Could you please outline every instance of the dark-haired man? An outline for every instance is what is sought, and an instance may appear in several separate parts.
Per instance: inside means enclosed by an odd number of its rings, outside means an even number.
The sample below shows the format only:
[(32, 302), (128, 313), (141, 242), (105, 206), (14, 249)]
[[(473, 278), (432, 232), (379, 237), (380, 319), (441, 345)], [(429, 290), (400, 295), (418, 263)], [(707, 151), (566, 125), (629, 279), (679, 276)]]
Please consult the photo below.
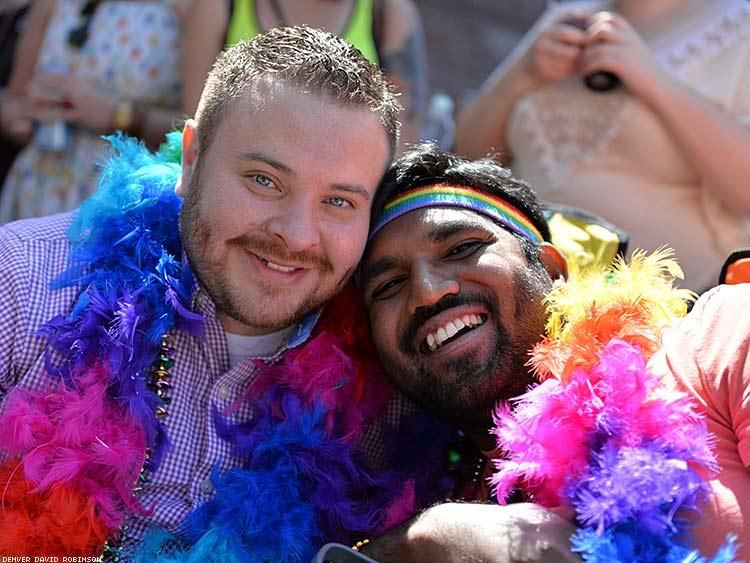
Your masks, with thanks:
[[(196, 117), (183, 130), (181, 166), (151, 156), (127, 141), (115, 141), (120, 153), (104, 171), (101, 190), (76, 213), (8, 224), (0, 230), (0, 316), (0, 385), (3, 427), (10, 430), (0, 442), (0, 476), (4, 509), (0, 519), (0, 553), (14, 555), (99, 555), (105, 542), (116, 557), (118, 542), (134, 548), (150, 526), (160, 527), (222, 560), (309, 560), (314, 546), (362, 518), (369, 528), (379, 517), (358, 499), (346, 499), (355, 489), (355, 462), (335, 448), (365, 434), (365, 429), (349, 425), (338, 441), (340, 396), (356, 407), (369, 383), (358, 380), (357, 394), (349, 398), (355, 375), (341, 347), (324, 356), (338, 362), (332, 383), (306, 370), (307, 352), (323, 304), (342, 289), (363, 254), (375, 191), (398, 143), (398, 102), (388, 80), (356, 50), (333, 35), (307, 28), (281, 28), (234, 46), (219, 57), (206, 83)], [(318, 453), (328, 455), (316, 477), (306, 474)], [(281, 363), (293, 365), (305, 377), (286, 379), (291, 366), (273, 367)], [(331, 343), (345, 339), (329, 319)], [(186, 515), (201, 505), (187, 532), (184, 526)], [(72, 264), (55, 289), (49, 284)], [(361, 422), (376, 414), (371, 405)], [(248, 490), (251, 480), (264, 490)], [(249, 382), (263, 381), (248, 391)]]
[[(405, 394), (438, 415), (458, 423), (479, 449), (489, 452), (496, 447), (488, 432), (492, 410), (499, 399), (520, 395), (533, 380), (525, 365), (529, 348), (543, 335), (546, 315), (543, 300), (554, 279), (566, 273), (565, 260), (549, 241), (550, 234), (540, 207), (528, 185), (513, 178), (508, 171), (489, 161), (468, 162), (429, 145), (423, 145), (406, 154), (389, 172), (374, 208), (370, 240), (360, 271), (360, 282), (371, 323), (374, 341), (384, 367)], [(555, 561), (578, 560), (569, 551), (569, 537), (574, 528), (562, 518), (538, 506), (527, 504), (505, 507), (456, 504), (444, 504), (428, 510), (411, 524), (373, 543), (365, 552), (384, 561)]]
[(411, 397), (423, 401), (441, 415), (466, 422), (476, 417), (482, 424), (497, 398), (521, 394), (532, 380), (525, 367), (527, 350), (544, 334), (545, 310), (542, 301), (554, 278), (565, 273), (566, 261), (549, 241), (550, 234), (540, 206), (526, 183), (514, 179), (508, 171), (487, 161), (464, 161), (428, 145), (405, 156), (387, 176), (381, 198), (387, 198), (387, 205), (379, 204), (362, 270), (363, 289), (370, 316), (375, 342), (385, 367)]
[[(373, 211), (371, 234), (359, 274), (376, 346), (382, 362), (397, 385), (416, 402), (443, 417), (458, 423), (487, 458), (500, 456), (489, 432), (494, 404), (521, 395), (533, 381), (528, 364), (529, 352), (545, 333), (545, 295), (566, 272), (565, 260), (550, 242), (550, 234), (540, 206), (529, 186), (489, 160), (469, 161), (424, 144), (404, 156), (389, 171)], [(750, 343), (746, 309), (750, 304), (750, 287), (717, 290), (700, 300), (690, 315), (664, 338), (663, 347), (652, 360), (653, 371), (695, 397), (706, 413), (710, 429), (719, 437), (718, 454), (724, 471), (710, 484), (716, 494), (696, 532), (699, 548), (712, 554), (730, 531), (743, 541), (750, 531), (741, 507), (750, 493), (749, 447), (750, 441), (750, 368), (747, 360)], [(542, 508), (524, 503), (505, 506), (446, 504), (431, 509), (400, 529), (372, 543), (366, 553), (384, 561), (561, 561), (576, 557), (570, 551), (571, 524)]]

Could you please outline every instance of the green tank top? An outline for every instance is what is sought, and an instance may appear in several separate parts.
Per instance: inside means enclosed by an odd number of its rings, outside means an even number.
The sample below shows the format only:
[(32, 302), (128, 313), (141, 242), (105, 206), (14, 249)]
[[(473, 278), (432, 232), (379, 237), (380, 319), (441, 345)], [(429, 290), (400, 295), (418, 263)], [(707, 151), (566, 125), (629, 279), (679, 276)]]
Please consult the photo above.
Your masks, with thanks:
[[(372, 33), (372, 0), (355, 0), (352, 16), (343, 35), (343, 39), (359, 49), (366, 58), (375, 64), (379, 64), (375, 40)], [(250, 38), (262, 32), (256, 17), (254, 0), (234, 0), (234, 6), (230, 19), (227, 34), (226, 48), (242, 40)]]

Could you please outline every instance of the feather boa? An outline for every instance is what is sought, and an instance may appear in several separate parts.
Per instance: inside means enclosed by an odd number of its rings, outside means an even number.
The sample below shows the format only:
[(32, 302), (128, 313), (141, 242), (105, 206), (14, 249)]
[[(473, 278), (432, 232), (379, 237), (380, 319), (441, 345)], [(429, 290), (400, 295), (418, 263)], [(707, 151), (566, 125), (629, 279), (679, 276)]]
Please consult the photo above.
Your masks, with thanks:
[[(54, 288), (77, 284), (83, 288), (69, 315), (52, 318), (39, 332), (47, 339), (46, 364), (50, 378), (41, 390), (16, 389), (8, 395), (0, 421), (0, 427), (12, 430), (0, 434), (0, 445), (9, 458), (0, 468), (3, 477), (0, 552), (30, 555), (70, 554), (99, 555), (106, 539), (115, 535), (129, 513), (142, 510), (132, 492), (146, 460), (146, 449), (151, 449), (150, 469), (157, 470), (169, 442), (154, 409), (162, 402), (148, 384), (149, 367), (157, 356), (161, 335), (175, 328), (200, 334), (200, 320), (185, 307), (194, 283), (189, 269), (180, 262), (181, 244), (174, 223), (181, 204), (173, 189), (180, 165), (150, 154), (134, 142), (116, 138), (111, 141), (119, 153), (104, 171), (98, 192), (83, 204), (69, 232), (72, 246), (70, 268), (52, 283)], [(64, 359), (55, 366), (53, 351)]]
[[(57, 286), (79, 285), (83, 288), (70, 314), (51, 319), (40, 332), (48, 341), (47, 366), (50, 377), (46, 386), (38, 392), (19, 388), (10, 393), (0, 419), (0, 446), (8, 455), (0, 470), (2, 509), (0, 516), (0, 552), (30, 555), (99, 555), (131, 513), (146, 512), (132, 493), (145, 461), (148, 471), (157, 471), (170, 443), (154, 409), (162, 403), (149, 384), (150, 367), (158, 356), (161, 336), (172, 329), (202, 336), (203, 319), (188, 309), (195, 281), (187, 264), (181, 261), (182, 247), (176, 225), (181, 202), (173, 190), (179, 174), (179, 136), (173, 135), (161, 153), (153, 156), (135, 141), (118, 137), (110, 139), (116, 152), (104, 170), (98, 192), (83, 205), (69, 233), (72, 244), (72, 266), (53, 283)], [(214, 477), (217, 495), (189, 516), (185, 531), (176, 538), (155, 530), (132, 558), (146, 561), (305, 561), (323, 541), (348, 539), (348, 533), (367, 533), (399, 522), (415, 510), (414, 484), (408, 479), (420, 471), (375, 474), (365, 470), (352, 446), (369, 420), (380, 413), (392, 390), (375, 363), (361, 306), (353, 301), (359, 297), (353, 289), (329, 303), (309, 343), (286, 354), (283, 365), (262, 368), (244, 400), (251, 401), (256, 415), (250, 423), (232, 426), (221, 413), (214, 413), (217, 431), (245, 461), (244, 466)], [(54, 352), (64, 359), (55, 364)]]
[[(664, 249), (650, 256), (635, 252), (630, 266), (621, 261), (607, 272), (572, 273), (571, 281), (553, 289), (547, 299), (550, 313), (546, 338), (533, 349), (531, 363), (542, 383), (514, 401), (513, 409), (504, 404), (496, 411), (494, 432), (507, 458), (496, 462), (498, 470), (491, 481), (499, 501), (503, 503), (517, 483), (537, 502), (548, 507), (561, 506), (574, 508), (579, 529), (572, 539), (573, 549), (587, 561), (706, 561), (700, 554), (690, 549), (688, 539), (690, 520), (709, 491), (698, 470), (713, 471), (717, 469), (706, 424), (685, 394), (667, 392), (647, 367), (647, 361), (659, 346), (660, 332), (685, 312), (690, 292), (674, 289), (671, 281), (682, 273)], [(727, 562), (735, 555), (731, 537), (712, 561)]]
[[(366, 534), (395, 522), (391, 516), (407, 503), (406, 516), (415, 510), (411, 486), (395, 473), (376, 475), (362, 468), (351, 445), (361, 435), (365, 422), (380, 411), (390, 397), (390, 388), (365, 344), (370, 338), (358, 338), (355, 326), (348, 317), (352, 311), (362, 312), (355, 289), (350, 288), (328, 305), (331, 315), (324, 315), (315, 337), (302, 348), (288, 353), (282, 366), (260, 366), (260, 375), (247, 390), (256, 416), (248, 423), (231, 425), (217, 412), (213, 413), (218, 434), (232, 444), (236, 454), (246, 461), (242, 467), (212, 477), (218, 495), (190, 515), (182, 533), (172, 536), (157, 530), (131, 557), (135, 562), (208, 561), (309, 561), (326, 540), (350, 541), (352, 533)], [(333, 326), (345, 327), (340, 335), (329, 330)]]

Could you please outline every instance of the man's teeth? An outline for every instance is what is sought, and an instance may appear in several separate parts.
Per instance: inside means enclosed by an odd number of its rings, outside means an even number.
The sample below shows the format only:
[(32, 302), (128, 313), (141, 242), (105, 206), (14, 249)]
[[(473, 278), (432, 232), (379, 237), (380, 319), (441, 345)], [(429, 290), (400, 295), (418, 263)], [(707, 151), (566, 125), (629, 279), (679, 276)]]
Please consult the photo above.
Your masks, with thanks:
[(294, 271), (298, 268), (293, 267), (290, 267), (282, 266), (266, 260), (264, 260), (265, 264), (271, 269), (279, 271), (285, 273), (289, 273)]
[(449, 339), (453, 337), (465, 328), (473, 328), (484, 323), (484, 319), (478, 315), (466, 315), (460, 318), (457, 318), (447, 323), (439, 328), (435, 331), (427, 335), (426, 340), (427, 345), (430, 351), (434, 351), (445, 343)]

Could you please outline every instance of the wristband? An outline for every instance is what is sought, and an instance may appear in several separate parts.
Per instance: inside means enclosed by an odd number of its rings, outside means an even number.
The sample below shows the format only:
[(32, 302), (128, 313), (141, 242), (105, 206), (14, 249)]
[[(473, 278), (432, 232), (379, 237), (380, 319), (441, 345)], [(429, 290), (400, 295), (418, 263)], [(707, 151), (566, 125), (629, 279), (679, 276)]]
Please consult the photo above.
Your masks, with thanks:
[(130, 100), (121, 100), (116, 107), (113, 119), (113, 127), (115, 130), (119, 130), (125, 133), (131, 132), (134, 120), (134, 103)]

